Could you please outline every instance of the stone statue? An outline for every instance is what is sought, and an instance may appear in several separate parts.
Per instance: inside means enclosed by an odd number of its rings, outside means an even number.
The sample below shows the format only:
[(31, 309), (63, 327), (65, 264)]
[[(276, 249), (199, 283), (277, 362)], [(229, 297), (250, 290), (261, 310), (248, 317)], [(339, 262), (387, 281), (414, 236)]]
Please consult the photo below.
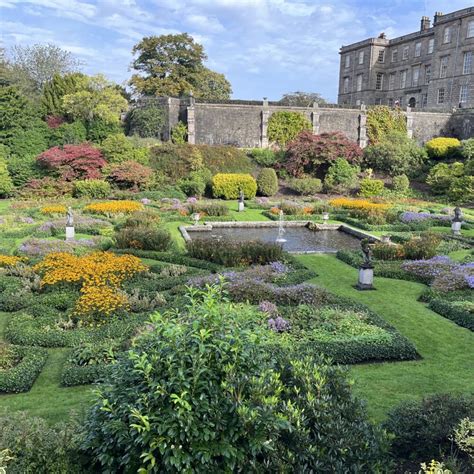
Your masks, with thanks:
[(244, 193), (242, 189), (240, 187), (239, 192), (239, 203), (243, 203), (244, 201)]
[(370, 267), (372, 267), (372, 259), (371, 261), (372, 255), (372, 250), (371, 248), (369, 239), (363, 239), (361, 242), (361, 248), (364, 255), (364, 259), (363, 266)]
[(463, 218), (461, 209), (458, 207), (457, 206), (454, 210), (454, 215), (453, 222), (462, 222)]
[(69, 207), (68, 208), (66, 216), (67, 215), (66, 227), (73, 227), (74, 220), (73, 215), (72, 209), (73, 208)]

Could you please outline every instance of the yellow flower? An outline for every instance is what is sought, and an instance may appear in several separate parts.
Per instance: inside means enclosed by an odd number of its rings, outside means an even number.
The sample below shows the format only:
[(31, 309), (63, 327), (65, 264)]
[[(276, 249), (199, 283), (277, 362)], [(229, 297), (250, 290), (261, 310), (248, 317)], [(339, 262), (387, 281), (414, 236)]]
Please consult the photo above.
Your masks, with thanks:
[(22, 257), (4, 255), (0, 255), (0, 268), (4, 267), (8, 267), (15, 266), (19, 263), (26, 260), (26, 258)]
[(83, 209), (87, 212), (106, 215), (108, 216), (116, 214), (127, 214), (142, 210), (144, 206), (140, 203), (135, 201), (128, 201), (125, 200), (121, 201), (110, 201), (106, 202), (94, 203), (88, 205)]
[(351, 209), (372, 210), (388, 210), (391, 206), (387, 204), (379, 203), (374, 203), (366, 200), (360, 199), (336, 198), (329, 201), (329, 203), (332, 207), (339, 208)]
[(65, 214), (67, 211), (66, 207), (63, 205), (52, 205), (48, 206), (45, 206), (40, 209), (41, 214), (50, 215), (61, 214)]

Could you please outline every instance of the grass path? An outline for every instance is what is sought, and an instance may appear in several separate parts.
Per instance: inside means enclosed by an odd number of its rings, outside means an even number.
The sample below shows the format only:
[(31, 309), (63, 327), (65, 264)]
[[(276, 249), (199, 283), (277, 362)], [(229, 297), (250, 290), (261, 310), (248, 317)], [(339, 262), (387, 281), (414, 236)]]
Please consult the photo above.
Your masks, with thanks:
[(359, 292), (352, 287), (357, 281), (357, 270), (331, 256), (325, 255), (307, 255), (299, 257), (304, 264), (319, 274), (312, 282), (322, 285), (337, 294), (353, 298), (374, 310), (413, 342), (423, 359), (418, 361), (363, 364), (351, 367), (351, 373), (355, 380), (355, 389), (358, 394), (367, 400), (369, 412), (374, 419), (381, 420), (389, 409), (403, 400), (411, 398), (420, 398), (424, 395), (439, 392), (474, 393), (474, 333), (455, 324), (430, 310), (417, 300), (424, 288), (421, 284), (405, 281), (382, 278), (375, 278), (376, 291)]
[[(42, 416), (51, 423), (56, 423), (67, 419), (72, 411), (79, 412), (88, 406), (92, 398), (91, 385), (64, 388), (60, 386), (60, 374), (69, 350), (64, 348), (48, 350), (49, 356), (42, 371), (29, 392), (17, 394), (6, 394), (0, 395), (0, 410), (5, 409), (9, 411), (26, 411), (33, 416)], [(9, 317), (15, 316), (0, 312), (0, 343), (3, 339), (3, 333)]]

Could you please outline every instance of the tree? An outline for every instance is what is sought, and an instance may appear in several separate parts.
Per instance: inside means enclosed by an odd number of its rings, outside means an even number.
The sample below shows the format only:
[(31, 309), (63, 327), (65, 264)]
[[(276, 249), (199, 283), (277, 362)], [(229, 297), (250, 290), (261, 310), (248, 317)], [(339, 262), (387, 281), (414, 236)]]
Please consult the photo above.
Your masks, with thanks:
[(62, 75), (77, 71), (81, 63), (70, 53), (53, 44), (36, 44), (29, 46), (14, 45), (11, 51), (11, 68), (14, 81), (17, 82), (24, 91), (35, 95), (41, 92), (43, 86), (57, 74)]
[(328, 102), (318, 93), (297, 91), (296, 92), (284, 94), (280, 100), (278, 101), (280, 105), (288, 106), (301, 107), (311, 107), (315, 102), (320, 105), (326, 104)]
[(63, 95), (63, 110), (75, 120), (93, 121), (95, 119), (100, 119), (107, 123), (119, 123), (121, 113), (127, 110), (128, 105), (127, 101), (113, 83), (109, 82), (104, 76), (99, 74), (99, 75), (87, 77), (84, 88), (76, 92), (69, 94)]
[(13, 189), (13, 183), (11, 177), (7, 168), (6, 157), (7, 152), (6, 147), (0, 144), (0, 197), (4, 197), (8, 195)]
[(143, 138), (150, 137), (160, 137), (163, 126), (165, 122), (165, 113), (163, 108), (152, 104), (144, 104), (146, 105), (134, 108), (127, 114), (126, 123), (127, 134), (131, 135), (136, 134)]
[(55, 171), (63, 179), (67, 181), (73, 181), (77, 179), (97, 179), (101, 177), (101, 170), (107, 164), (101, 152), (97, 149), (88, 144), (81, 145), (64, 145), (64, 147), (54, 147), (40, 154), (37, 159), (38, 163), (45, 168)]
[(63, 97), (66, 95), (73, 94), (81, 90), (85, 90), (88, 84), (88, 80), (87, 76), (81, 73), (73, 73), (64, 75), (55, 74), (51, 80), (44, 85), (41, 100), (45, 115), (61, 115), (64, 113), (63, 102)]
[(216, 99), (224, 99), (229, 97), (231, 93), (231, 86), (222, 74), (215, 73), (204, 66), (203, 61), (207, 59), (203, 46), (195, 42), (193, 38), (186, 33), (145, 37), (139, 43), (135, 45), (132, 51), (137, 56), (132, 63), (132, 68), (138, 73), (133, 75), (130, 81), (131, 86), (140, 94), (146, 95), (169, 96), (178, 96), (192, 92), (197, 98)]

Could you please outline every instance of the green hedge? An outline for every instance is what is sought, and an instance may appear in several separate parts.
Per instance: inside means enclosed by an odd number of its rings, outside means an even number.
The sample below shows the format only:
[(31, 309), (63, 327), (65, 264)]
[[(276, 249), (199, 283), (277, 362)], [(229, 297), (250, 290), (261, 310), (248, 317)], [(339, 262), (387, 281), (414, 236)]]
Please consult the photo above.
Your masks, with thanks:
[(130, 316), (125, 320), (116, 320), (102, 326), (95, 328), (81, 328), (68, 330), (64, 330), (57, 327), (58, 317), (50, 315), (38, 316), (35, 317), (26, 313), (21, 313), (11, 318), (5, 330), (5, 339), (14, 344), (29, 346), (54, 347), (72, 347), (82, 342), (97, 342), (106, 339), (125, 339), (131, 336), (134, 332), (136, 328), (146, 320), (146, 316), (142, 315), (136, 315)]
[(61, 375), (61, 385), (66, 386), (73, 386), (90, 384), (99, 382), (110, 373), (113, 364), (104, 364), (80, 366), (66, 362)]
[(246, 199), (250, 199), (255, 197), (257, 192), (257, 181), (249, 174), (218, 173), (212, 178), (212, 192), (214, 197), (219, 198), (219, 197), (227, 200), (234, 199), (238, 199), (240, 195), (240, 191), (241, 189)]
[(456, 306), (455, 302), (449, 301), (439, 298), (433, 298), (429, 303), (429, 308), (446, 318), (451, 320), (460, 326), (467, 328), (472, 331), (474, 331), (474, 314), (462, 308)]
[(12, 368), (4, 371), (0, 371), (0, 393), (14, 393), (29, 391), (40, 373), (49, 355), (45, 349), (33, 347), (28, 347), (12, 346), (13, 351), (21, 358), (20, 362)]
[[(285, 221), (316, 221), (322, 223), (322, 216), (319, 214), (302, 214), (298, 215), (285, 215), (284, 218)], [(279, 221), (280, 218), (278, 214), (275, 214), (269, 211), (265, 211), (261, 214), (274, 221)]]

